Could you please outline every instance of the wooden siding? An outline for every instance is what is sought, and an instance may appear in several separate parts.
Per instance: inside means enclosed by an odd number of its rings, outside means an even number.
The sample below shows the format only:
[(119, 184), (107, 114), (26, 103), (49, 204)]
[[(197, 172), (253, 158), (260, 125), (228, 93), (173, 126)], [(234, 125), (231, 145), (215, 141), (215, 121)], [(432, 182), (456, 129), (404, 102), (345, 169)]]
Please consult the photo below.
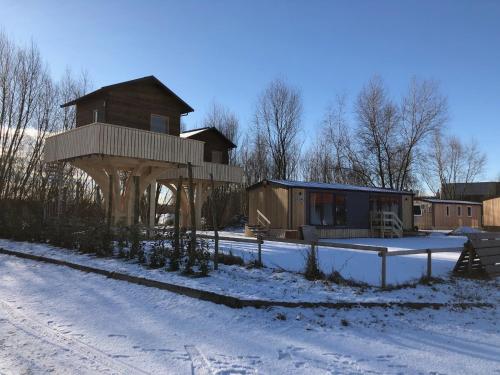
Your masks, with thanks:
[(413, 196), (411, 195), (403, 195), (402, 198), (402, 215), (403, 229), (406, 230), (413, 230), (414, 225), (413, 214)]
[(222, 154), (222, 164), (229, 164), (229, 149), (227, 140), (218, 133), (217, 131), (204, 131), (189, 137), (189, 139), (193, 139), (205, 142), (204, 155), (204, 162), (212, 162), (212, 151), (220, 151)]
[(483, 203), (483, 225), (486, 227), (500, 227), (500, 198), (495, 198), (493, 199), (485, 200)]
[(261, 211), (269, 220), (271, 223), (269, 228), (286, 229), (288, 225), (288, 189), (281, 187), (267, 185), (269, 186), (261, 186), (249, 191), (249, 225), (257, 225), (257, 210)]
[[(223, 164), (205, 162), (200, 166), (195, 166), (193, 169), (193, 178), (200, 180), (210, 180), (210, 173), (213, 174), (214, 181), (222, 182), (241, 183), (243, 182), (243, 169), (240, 167)], [(179, 176), (183, 176), (186, 179), (188, 175), (187, 168), (179, 168), (175, 169), (170, 169), (158, 178), (158, 180), (178, 180)]]
[(93, 109), (99, 109), (100, 113), (99, 121), (121, 126), (150, 131), (150, 122), (151, 114), (155, 114), (168, 117), (169, 119), (169, 134), (177, 136), (180, 134), (180, 120), (182, 108), (175, 96), (169, 95), (153, 83), (146, 81), (144, 82), (135, 82), (121, 86), (111, 88), (105, 92), (93, 95), (80, 101), (77, 105), (76, 126), (79, 127), (87, 125), (93, 122)]
[(306, 194), (305, 189), (293, 188), (292, 191), (292, 213), (291, 211), (292, 219), (292, 224), (291, 229), (297, 229), (301, 226), (306, 224), (306, 201), (305, 203), (306, 198)]
[[(432, 205), (417, 200), (415, 203), (425, 206), (425, 211), (421, 217), (415, 216), (415, 226), (421, 229), (451, 230), (461, 226), (466, 226), (474, 228), (480, 228), (482, 225), (481, 221), (482, 217), (482, 209), (481, 205), (474, 204), (474, 205), (451, 203), (432, 203)], [(472, 213), (471, 217), (467, 216), (467, 207), (471, 207)], [(458, 207), (461, 207), (461, 216), (458, 216)], [(449, 207), (449, 216), (446, 215), (446, 207)]]
[(115, 156), (184, 164), (191, 162), (195, 165), (201, 165), (203, 161), (203, 143), (198, 141), (185, 139), (175, 136), (102, 123), (94, 123), (67, 131), (47, 138), (44, 151), (44, 162), (51, 162), (70, 159), (92, 155), (98, 155)]

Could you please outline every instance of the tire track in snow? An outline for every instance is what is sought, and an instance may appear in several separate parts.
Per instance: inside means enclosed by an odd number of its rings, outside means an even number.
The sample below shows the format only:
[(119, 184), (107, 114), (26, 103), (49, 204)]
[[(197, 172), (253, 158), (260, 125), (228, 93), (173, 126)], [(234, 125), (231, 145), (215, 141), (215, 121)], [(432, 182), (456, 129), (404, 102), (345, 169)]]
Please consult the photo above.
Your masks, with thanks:
[[(94, 346), (85, 343), (75, 338), (62, 334), (50, 327), (20, 312), (19, 309), (14, 308), (7, 302), (0, 300), (0, 306), (10, 317), (8, 323), (41, 341), (44, 341), (65, 351), (69, 351), (84, 361), (80, 362), (85, 365), (89, 370), (109, 373), (114, 374), (147, 374), (149, 373), (112, 357)], [(96, 369), (91, 362), (97, 363), (101, 368)]]

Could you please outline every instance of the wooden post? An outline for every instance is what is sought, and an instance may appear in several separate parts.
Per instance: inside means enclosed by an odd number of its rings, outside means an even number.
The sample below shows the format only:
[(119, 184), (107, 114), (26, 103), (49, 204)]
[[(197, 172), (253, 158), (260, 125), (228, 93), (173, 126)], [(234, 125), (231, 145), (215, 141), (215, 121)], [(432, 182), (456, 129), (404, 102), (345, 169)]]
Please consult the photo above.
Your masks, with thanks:
[(178, 182), (176, 189), (175, 211), (174, 218), (174, 250), (178, 255), (180, 251), (179, 247), (180, 227), (180, 219), (181, 193), (183, 176), (180, 176)]
[(191, 221), (191, 251), (194, 252), (196, 247), (196, 217), (194, 199), (194, 191), (192, 171), (192, 164), (188, 161), (188, 185), (189, 201)]
[(258, 260), (259, 266), (261, 266), (263, 265), (262, 260), (262, 243), (263, 245), (262, 235), (260, 234), (257, 235), (258, 247)]
[(111, 173), (108, 178), (109, 180), (108, 202), (108, 204), (107, 211), (108, 209), (107, 216), (108, 226), (111, 226), (112, 221), (112, 217), (113, 203), (112, 204), (113, 198), (113, 176)]
[(468, 254), (469, 256), (467, 270), (469, 278), (472, 274), (472, 267), (473, 261), (474, 255), (473, 257), (472, 243), (469, 242), (468, 250)]
[(382, 250), (384, 251), (379, 252), (379, 256), (382, 258), (381, 263), (381, 288), (386, 288), (386, 277), (387, 267), (386, 263), (387, 259), (387, 250)]
[(427, 254), (427, 279), (430, 280), (432, 276), (432, 251), (429, 249), (426, 250)]
[(149, 185), (148, 190), (148, 224), (150, 235), (154, 233), (155, 224), (156, 210), (156, 182), (154, 182)]
[(212, 221), (214, 232), (214, 269), (217, 270), (218, 268), (219, 242), (218, 229), (217, 218), (217, 214), (215, 196), (215, 186), (212, 173), (210, 173), (211, 189), (211, 201)]
[(134, 188), (134, 218), (133, 222), (136, 226), (139, 222), (139, 209), (140, 191), (139, 193), (140, 180), (139, 176), (133, 176)]

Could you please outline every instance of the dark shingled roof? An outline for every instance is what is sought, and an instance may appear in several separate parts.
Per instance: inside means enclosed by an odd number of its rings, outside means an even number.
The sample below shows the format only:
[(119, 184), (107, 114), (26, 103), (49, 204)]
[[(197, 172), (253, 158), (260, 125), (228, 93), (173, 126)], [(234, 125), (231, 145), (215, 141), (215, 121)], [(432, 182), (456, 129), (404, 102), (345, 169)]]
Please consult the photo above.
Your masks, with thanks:
[(268, 180), (263, 180), (247, 188), (249, 190), (257, 187), (265, 183), (277, 185), (285, 187), (310, 189), (331, 190), (359, 191), (366, 192), (378, 193), (401, 194), (414, 194), (410, 191), (401, 191), (392, 189), (384, 188), (370, 187), (336, 183), (307, 182), (299, 181), (284, 180), (266, 179)]
[(110, 85), (101, 87), (101, 88), (68, 102), (61, 105), (61, 107), (71, 106), (76, 104), (80, 101), (100, 93), (103, 93), (115, 87), (135, 83), (145, 81), (150, 81), (152, 83), (157, 85), (168, 94), (176, 98), (183, 108), (182, 114), (190, 113), (195, 110), (190, 106), (159, 80), (155, 76), (151, 75), (152, 76), (148, 76), (136, 79)]

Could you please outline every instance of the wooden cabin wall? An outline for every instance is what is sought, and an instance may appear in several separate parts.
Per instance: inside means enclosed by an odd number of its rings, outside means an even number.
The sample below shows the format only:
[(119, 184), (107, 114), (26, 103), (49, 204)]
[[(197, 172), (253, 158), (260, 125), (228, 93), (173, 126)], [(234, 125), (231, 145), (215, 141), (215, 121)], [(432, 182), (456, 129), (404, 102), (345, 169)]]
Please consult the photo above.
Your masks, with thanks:
[(496, 198), (483, 201), (483, 225), (486, 227), (500, 227), (500, 198)]
[(106, 122), (106, 112), (105, 99), (104, 95), (96, 95), (87, 99), (77, 103), (76, 108), (76, 127), (78, 127), (90, 124), (94, 122), (93, 113), (96, 108), (98, 111), (98, 122)]
[(402, 195), (402, 215), (403, 229), (406, 230), (413, 230), (414, 226), (413, 217), (413, 195)]
[[(479, 205), (453, 204), (435, 203), (433, 205), (434, 225), (434, 229), (453, 229), (462, 226), (477, 228), (481, 226), (481, 219), (482, 215), (481, 206)], [(472, 207), (472, 217), (467, 216), (467, 207)], [(461, 216), (457, 216), (457, 207), (462, 206), (462, 212)], [(446, 207), (449, 206), (450, 216), (446, 216)]]
[(264, 216), (271, 222), (270, 228), (277, 229), (284, 229), (288, 228), (288, 189), (281, 187), (268, 185), (266, 186), (260, 186), (249, 191), (249, 225), (257, 225), (258, 223), (257, 210), (261, 211)]
[(229, 152), (228, 143), (218, 134), (212, 131), (205, 131), (188, 138), (198, 140), (205, 142), (204, 149), (204, 162), (213, 162), (212, 157), (212, 151), (220, 151), (222, 154), (222, 164), (229, 164)]
[(180, 133), (180, 106), (176, 98), (166, 93), (156, 85), (146, 82), (139, 82), (110, 89), (107, 96), (107, 101), (106, 122), (122, 126), (132, 127), (144, 130), (150, 130), (150, 126), (151, 114), (165, 116), (169, 118), (169, 134), (178, 136)]
[(292, 224), (290, 229), (299, 229), (301, 226), (306, 224), (306, 194), (305, 189), (294, 188), (291, 189), (292, 193), (292, 208), (291, 212), (292, 218), (291, 222)]
[(416, 201), (415, 204), (421, 206), (421, 210), (422, 214), (421, 216), (414, 216), (414, 226), (421, 230), (428, 230), (433, 228), (433, 217), (432, 204), (427, 202), (420, 201)]

